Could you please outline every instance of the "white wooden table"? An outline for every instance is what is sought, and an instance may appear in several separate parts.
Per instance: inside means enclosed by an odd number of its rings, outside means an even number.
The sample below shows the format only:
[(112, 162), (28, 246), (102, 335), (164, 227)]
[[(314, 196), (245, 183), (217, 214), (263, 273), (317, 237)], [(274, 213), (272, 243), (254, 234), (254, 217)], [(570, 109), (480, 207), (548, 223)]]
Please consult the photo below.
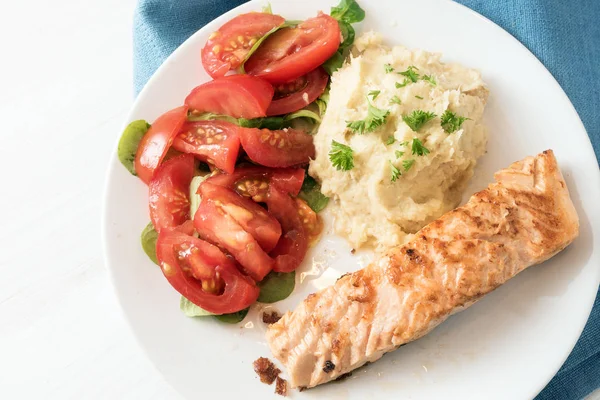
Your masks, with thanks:
[(0, 399), (178, 399), (178, 395), (155, 370), (137, 345), (122, 316), (104, 265), (100, 233), (101, 207), (106, 166), (122, 124), (132, 103), (132, 56), (131, 33), (135, 0), (35, 0), (3, 2), (0, 13), (0, 46), (3, 55), (0, 64), (0, 185)]
[(0, 175), (0, 399), (179, 399), (178, 395), (155, 370), (137, 345), (122, 316), (104, 265), (100, 233), (101, 208), (106, 164), (132, 102), (132, 57), (131, 34), (134, 0), (35, 0), (5, 2), (0, 13), (0, 43), (3, 55), (0, 64)]

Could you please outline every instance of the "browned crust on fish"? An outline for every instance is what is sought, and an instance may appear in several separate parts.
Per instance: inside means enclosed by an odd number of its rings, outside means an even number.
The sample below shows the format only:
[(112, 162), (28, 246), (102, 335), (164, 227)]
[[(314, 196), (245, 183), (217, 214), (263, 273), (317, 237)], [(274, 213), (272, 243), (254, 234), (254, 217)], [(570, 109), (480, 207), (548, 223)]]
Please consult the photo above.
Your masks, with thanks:
[(534, 157), (528, 157), (495, 174), (496, 182), (471, 197), (467, 204), (448, 213), (420, 230), (410, 242), (394, 248), (362, 270), (343, 277), (332, 286), (311, 295), (292, 312), (287, 313), (267, 330), (267, 339), (272, 353), (287, 369), (292, 387), (312, 387), (335, 379), (368, 362), (375, 361), (385, 353), (425, 335), (452, 314), (466, 308), (529, 266), (543, 262), (565, 248), (577, 237), (579, 228), (578, 218), (553, 152), (548, 150)]

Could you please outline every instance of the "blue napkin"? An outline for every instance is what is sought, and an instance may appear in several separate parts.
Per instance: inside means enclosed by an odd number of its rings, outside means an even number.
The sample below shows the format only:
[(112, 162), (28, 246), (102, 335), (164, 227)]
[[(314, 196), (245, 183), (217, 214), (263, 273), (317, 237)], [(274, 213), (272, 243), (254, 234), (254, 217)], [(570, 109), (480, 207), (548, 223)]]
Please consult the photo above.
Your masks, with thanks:
[[(600, 22), (600, 1), (594, 0), (549, 1), (545, 0), (457, 0), (461, 3), (485, 16), (501, 26), (527, 46), (546, 66), (562, 86), (577, 110), (588, 132), (598, 159), (600, 159)], [(244, 0), (140, 0), (134, 16), (134, 86), (136, 95), (161, 63), (189, 36), (216, 17), (246, 1)], [(600, 291), (583, 334), (568, 359), (545, 389), (537, 396), (536, 400), (561, 400), (580, 399), (600, 387)]]

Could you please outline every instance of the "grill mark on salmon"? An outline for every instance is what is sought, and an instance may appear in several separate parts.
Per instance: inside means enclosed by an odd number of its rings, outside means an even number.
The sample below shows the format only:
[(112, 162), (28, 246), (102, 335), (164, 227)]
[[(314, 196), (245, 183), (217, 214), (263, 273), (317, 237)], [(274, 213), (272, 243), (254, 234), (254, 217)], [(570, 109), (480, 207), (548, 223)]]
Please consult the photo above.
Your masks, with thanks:
[(287, 369), (292, 387), (312, 387), (333, 380), (369, 362), (377, 360), (384, 354), (425, 335), (451, 315), (463, 310), (529, 266), (543, 262), (565, 248), (577, 237), (579, 229), (578, 218), (552, 150), (548, 150), (534, 157), (528, 157), (495, 174), (496, 182), (471, 197), (467, 204), (448, 213), (424, 227), (406, 244), (393, 248), (362, 270), (343, 276), (332, 286), (310, 295), (292, 312), (288, 312), (267, 330), (267, 340), (272, 353)]

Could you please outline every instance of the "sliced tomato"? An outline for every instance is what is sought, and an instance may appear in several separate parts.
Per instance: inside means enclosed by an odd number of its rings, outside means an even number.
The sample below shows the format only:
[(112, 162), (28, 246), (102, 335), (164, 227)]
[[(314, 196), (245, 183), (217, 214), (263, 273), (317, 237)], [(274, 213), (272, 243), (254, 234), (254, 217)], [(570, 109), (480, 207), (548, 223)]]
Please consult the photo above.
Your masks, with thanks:
[(180, 130), (186, 119), (189, 106), (185, 105), (169, 111), (156, 119), (142, 139), (137, 150), (135, 160), (135, 170), (140, 179), (148, 185), (155, 171), (162, 161), (170, 147), (175, 137)]
[(165, 229), (158, 235), (157, 246), (157, 257), (164, 275), (172, 286), (181, 294), (193, 303), (207, 311), (217, 314), (233, 313), (244, 309), (255, 302), (259, 294), (259, 289), (253, 280), (239, 272), (233, 259), (227, 256), (217, 247), (205, 241), (186, 234), (175, 229)]
[(288, 167), (306, 164), (315, 156), (315, 149), (312, 136), (302, 131), (290, 128), (272, 131), (267, 129), (247, 128), (240, 128), (240, 135), (241, 144), (249, 158), (254, 162), (261, 165), (269, 167)]
[(244, 118), (249, 119), (262, 117), (266, 116), (266, 111), (271, 102), (274, 92), (274, 90), (269, 83), (259, 78), (246, 75), (232, 75), (213, 80), (205, 83), (192, 90), (185, 100), (185, 104), (188, 105), (192, 114), (209, 112), (226, 115), (236, 118)]
[(149, 184), (149, 202), (150, 218), (155, 228), (159, 233), (162, 229), (175, 227), (185, 222), (189, 217), (190, 205), (188, 192), (190, 183), (194, 175), (195, 169), (193, 156), (189, 154), (184, 154), (165, 161), (157, 170)]
[(272, 83), (285, 83), (298, 78), (317, 68), (330, 58), (337, 50), (341, 42), (341, 33), (337, 20), (321, 12), (317, 17), (306, 20), (294, 28), (283, 28), (269, 36), (245, 64), (245, 71), (249, 74), (261, 77)]
[(228, 251), (239, 263), (248, 274), (257, 281), (262, 280), (273, 267), (273, 261), (261, 247), (253, 236), (241, 227), (239, 223), (223, 208), (219, 206), (216, 202), (209, 199), (203, 199), (194, 217), (194, 226), (202, 238)]
[(281, 227), (278, 221), (263, 208), (253, 201), (240, 195), (231, 189), (205, 182), (199, 186), (199, 191), (202, 199), (208, 199), (214, 201), (216, 205), (226, 212), (230, 216), (247, 232), (251, 234), (265, 252), (271, 251), (277, 243), (281, 235)]
[(228, 71), (239, 67), (246, 57), (250, 50), (260, 38), (273, 29), (281, 25), (285, 22), (284, 18), (278, 15), (264, 13), (253, 12), (245, 14), (239, 15), (230, 20), (209, 36), (209, 39), (202, 50), (202, 63), (206, 71), (213, 78), (223, 77)]
[(284, 191), (295, 196), (300, 192), (305, 174), (304, 169), (298, 168), (269, 168), (257, 166), (248, 166), (246, 167), (238, 167), (233, 174), (218, 174), (206, 180), (205, 182), (233, 189), (240, 195), (251, 198), (256, 202), (266, 202), (268, 191), (269, 184), (275, 184)]
[(320, 235), (323, 229), (323, 223), (321, 219), (310, 207), (304, 200), (299, 198), (295, 198), (296, 205), (309, 245), (314, 244)]
[(325, 91), (330, 76), (320, 67), (293, 81), (286, 83), (278, 84), (274, 86), (275, 92), (272, 103), (267, 110), (267, 116), (280, 115), (294, 112), (303, 108), (314, 101)]
[(301, 263), (305, 257), (308, 246), (308, 241), (307, 237), (297, 203), (289, 195), (273, 184), (269, 189), (269, 193), (267, 201), (268, 210), (274, 217), (278, 219), (283, 230), (283, 235), (276, 246), (270, 254), (274, 261), (273, 270), (277, 272), (290, 272), (296, 269)]
[(173, 148), (182, 152), (193, 154), (199, 159), (214, 165), (218, 168), (228, 173), (233, 173), (239, 150), (240, 145), (239, 132), (239, 126), (225, 121), (213, 120), (206, 121), (186, 122), (173, 142)]

